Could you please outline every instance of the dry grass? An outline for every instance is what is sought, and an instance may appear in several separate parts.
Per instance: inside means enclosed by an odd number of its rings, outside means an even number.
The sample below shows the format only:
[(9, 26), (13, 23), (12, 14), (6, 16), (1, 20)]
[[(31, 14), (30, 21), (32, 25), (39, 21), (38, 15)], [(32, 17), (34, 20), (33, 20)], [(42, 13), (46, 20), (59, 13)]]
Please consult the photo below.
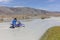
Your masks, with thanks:
[[(19, 20), (24, 19), (28, 19), (39, 18), (44, 19), (49, 17), (45, 15), (35, 15), (29, 14), (21, 15), (23, 14), (19, 15), (0, 15), (0, 21), (3, 22), (4, 20), (4, 18), (7, 18), (7, 21), (10, 20), (14, 19), (12, 18), (17, 18)], [(3, 20), (3, 21), (1, 20), (2, 18)]]
[(40, 40), (60, 40), (60, 26), (55, 26), (49, 29), (48, 30), (41, 38)]

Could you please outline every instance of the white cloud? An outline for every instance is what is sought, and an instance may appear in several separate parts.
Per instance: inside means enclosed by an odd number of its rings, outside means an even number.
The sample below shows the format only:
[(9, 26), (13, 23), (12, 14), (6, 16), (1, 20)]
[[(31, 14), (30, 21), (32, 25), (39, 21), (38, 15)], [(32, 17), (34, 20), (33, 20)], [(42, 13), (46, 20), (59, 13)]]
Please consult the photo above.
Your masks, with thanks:
[(24, 6), (12, 6), (15, 7), (26, 7)]
[(6, 3), (4, 2), (10, 2), (12, 0), (0, 0), (0, 2)]
[(49, 10), (46, 8), (38, 8), (44, 10)]

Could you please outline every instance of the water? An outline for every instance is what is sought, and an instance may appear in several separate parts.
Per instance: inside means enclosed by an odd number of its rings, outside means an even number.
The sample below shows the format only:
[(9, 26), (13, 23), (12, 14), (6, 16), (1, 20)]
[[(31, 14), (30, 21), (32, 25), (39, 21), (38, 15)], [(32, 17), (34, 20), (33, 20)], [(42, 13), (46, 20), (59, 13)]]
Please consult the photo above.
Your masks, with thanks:
[(8, 22), (2, 23), (0, 23), (0, 40), (40, 40), (38, 39), (42, 37), (41, 36), (45, 33), (48, 28), (55, 26), (60, 26), (60, 18), (59, 20), (60, 17), (56, 18), (58, 17), (52, 17), (48, 19), (35, 19), (31, 21), (25, 21), (27, 22), (23, 21), (21, 22), (25, 24), (25, 28), (23, 27), (12, 29), (8, 28), (10, 27), (10, 23), (9, 22), (7, 23)]

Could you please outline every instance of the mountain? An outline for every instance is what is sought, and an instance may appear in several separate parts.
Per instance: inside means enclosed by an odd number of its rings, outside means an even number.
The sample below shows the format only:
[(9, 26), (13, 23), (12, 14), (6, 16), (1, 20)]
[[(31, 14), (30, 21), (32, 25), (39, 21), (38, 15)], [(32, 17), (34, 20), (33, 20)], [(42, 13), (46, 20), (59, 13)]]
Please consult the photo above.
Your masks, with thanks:
[(7, 7), (1, 6), (0, 9), (0, 14), (3, 14), (1, 13), (6, 14), (44, 14), (48, 11), (38, 9), (27, 7), (15, 7), (17, 8), (11, 7)]
[(45, 10), (36, 9), (27, 7), (19, 7), (15, 8), (9, 8), (13, 11), (14, 11), (15, 14), (38, 14), (45, 13)]
[(11, 16), (17, 17), (17, 16), (21, 17), (22, 15), (23, 18), (27, 17), (28, 19), (28, 16), (35, 17), (42, 17), (55, 16), (60, 16), (60, 12), (53, 12), (46, 10), (48, 11), (44, 10), (38, 9), (27, 7), (10, 7), (0, 6), (0, 17), (1, 15), (4, 16), (6, 15), (7, 16), (13, 17)]
[(5, 13), (5, 15), (10, 14), (8, 15), (15, 13), (7, 7), (1, 6), (0, 9), (0, 14), (4, 15)]

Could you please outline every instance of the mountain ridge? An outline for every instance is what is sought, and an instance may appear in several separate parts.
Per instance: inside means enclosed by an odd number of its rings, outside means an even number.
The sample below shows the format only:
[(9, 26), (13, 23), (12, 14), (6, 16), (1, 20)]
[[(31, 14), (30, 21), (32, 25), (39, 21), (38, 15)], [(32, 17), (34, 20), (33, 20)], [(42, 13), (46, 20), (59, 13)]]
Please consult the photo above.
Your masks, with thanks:
[(28, 17), (26, 18), (33, 17), (38, 17), (36, 18), (45, 17), (56, 16), (60, 16), (60, 12), (56, 12), (52, 11), (54, 12), (51, 11), (39, 9), (27, 7), (12, 7), (0, 6), (0, 17), (1, 15), (5, 17), (5, 16), (9, 17), (7, 16), (12, 17), (19, 17), (23, 18)]

